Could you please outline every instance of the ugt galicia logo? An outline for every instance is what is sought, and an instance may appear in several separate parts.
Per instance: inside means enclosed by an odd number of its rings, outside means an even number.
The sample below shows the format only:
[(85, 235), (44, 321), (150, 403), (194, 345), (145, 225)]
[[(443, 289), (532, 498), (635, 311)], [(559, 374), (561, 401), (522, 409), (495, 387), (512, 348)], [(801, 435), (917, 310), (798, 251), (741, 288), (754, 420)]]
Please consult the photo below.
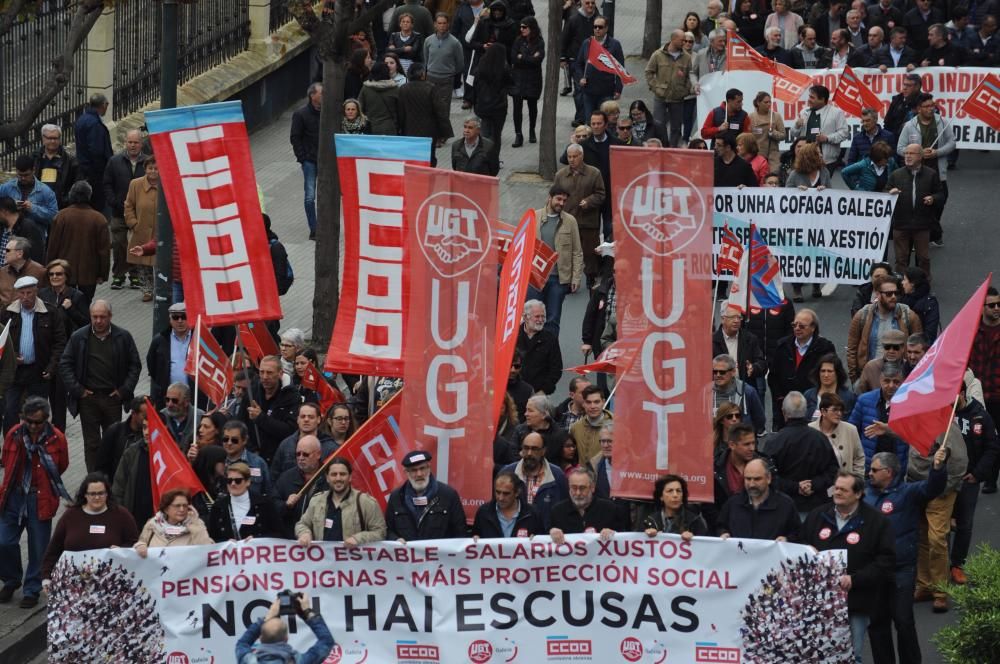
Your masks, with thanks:
[(476, 267), (490, 251), (494, 250), (490, 220), (480, 206), (464, 195), (451, 192), (439, 192), (428, 197), (417, 212), (417, 234), (420, 241), (420, 249), (436, 271), (443, 277), (449, 278), (458, 276)]
[(619, 214), (629, 235), (637, 242), (656, 255), (667, 256), (680, 251), (696, 238), (707, 218), (708, 211), (705, 199), (699, 189), (687, 178), (672, 172), (650, 172), (636, 178), (626, 186), (619, 200)]

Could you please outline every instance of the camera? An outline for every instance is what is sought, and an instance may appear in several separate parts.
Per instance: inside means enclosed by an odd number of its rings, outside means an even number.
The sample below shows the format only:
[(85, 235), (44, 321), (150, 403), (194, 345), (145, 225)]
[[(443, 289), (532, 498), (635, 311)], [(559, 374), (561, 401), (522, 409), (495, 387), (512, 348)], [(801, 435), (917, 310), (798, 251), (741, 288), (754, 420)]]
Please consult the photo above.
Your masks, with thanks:
[(304, 596), (301, 592), (293, 593), (290, 589), (285, 589), (278, 593), (277, 597), (279, 601), (279, 616), (298, 615), (300, 610), (299, 600)]

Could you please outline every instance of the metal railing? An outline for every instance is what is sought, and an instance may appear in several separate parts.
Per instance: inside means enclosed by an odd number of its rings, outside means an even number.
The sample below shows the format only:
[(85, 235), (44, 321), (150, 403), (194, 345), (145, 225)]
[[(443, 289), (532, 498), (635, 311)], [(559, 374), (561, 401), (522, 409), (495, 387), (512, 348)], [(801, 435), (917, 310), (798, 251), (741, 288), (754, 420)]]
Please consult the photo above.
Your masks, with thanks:
[[(42, 2), (36, 15), (28, 19), (18, 20), (0, 40), (0, 112), (4, 123), (13, 121), (42, 87), (49, 73), (49, 64), (54, 54), (60, 53), (67, 40), (75, 7), (65, 7), (64, 2)], [(63, 129), (63, 143), (71, 142), (73, 137), (73, 124), (86, 105), (87, 83), (86, 53), (81, 48), (74, 56), (73, 69), (69, 83), (45, 108), (29, 129), (20, 136), (0, 142), (0, 170), (12, 170), (15, 157), (41, 148), (40, 127), (48, 122), (58, 125)]]
[(210, 0), (180, 6), (178, 25), (179, 32), (178, 75), (180, 85), (220, 64), (247, 49), (250, 35), (249, 0)]
[(269, 32), (273, 33), (278, 30), (291, 20), (294, 20), (288, 9), (287, 0), (271, 0), (270, 7)]

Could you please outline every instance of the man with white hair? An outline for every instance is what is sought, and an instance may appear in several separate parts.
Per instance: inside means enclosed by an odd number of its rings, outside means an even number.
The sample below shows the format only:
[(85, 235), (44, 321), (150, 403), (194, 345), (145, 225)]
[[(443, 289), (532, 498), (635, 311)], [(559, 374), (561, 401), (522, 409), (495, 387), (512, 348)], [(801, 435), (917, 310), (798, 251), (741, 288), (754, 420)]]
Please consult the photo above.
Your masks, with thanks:
[(530, 385), (536, 393), (552, 394), (560, 378), (562, 370), (562, 361), (558, 338), (544, 329), (546, 318), (545, 304), (538, 300), (528, 300), (524, 306), (522, 324), (519, 332), (516, 349), (518, 354), (523, 358), (521, 378)]
[(479, 118), (473, 116), (466, 119), (463, 124), (463, 138), (452, 143), (451, 152), (452, 170), (483, 175), (496, 176), (499, 171), (499, 165), (493, 143), (490, 139), (481, 136), (481, 122)]
[(70, 187), (80, 178), (79, 166), (75, 157), (65, 149), (62, 143), (62, 129), (56, 124), (44, 124), (40, 131), (43, 146), (33, 155), (35, 175), (38, 180), (50, 187), (55, 193), (60, 210), (66, 206)]
[(606, 188), (602, 174), (597, 167), (585, 163), (584, 148), (576, 143), (571, 143), (566, 150), (567, 165), (556, 172), (553, 181), (553, 188), (557, 187), (568, 193), (563, 209), (576, 220), (588, 289), (596, 278), (600, 267), (600, 258), (594, 252), (600, 241), (601, 222), (601, 210), (606, 198)]
[(789, 66), (792, 64), (790, 54), (782, 45), (782, 36), (781, 29), (776, 26), (770, 26), (765, 31), (765, 43), (755, 48), (759, 53), (772, 61)]
[(691, 73), (691, 82), (696, 94), (700, 94), (700, 86), (699, 81), (701, 77), (716, 71), (725, 71), (726, 59), (726, 31), (720, 28), (712, 30), (709, 34), (709, 48), (702, 49), (695, 57)]
[(846, 29), (848, 32), (848, 41), (856, 48), (860, 48), (866, 44), (866, 36), (862, 13), (856, 9), (850, 9), (846, 15)]
[(717, 29), (721, 27), (722, 21), (726, 19), (726, 15), (723, 13), (724, 5), (721, 0), (710, 0), (707, 4), (707, 15), (702, 20), (703, 31), (708, 31)]

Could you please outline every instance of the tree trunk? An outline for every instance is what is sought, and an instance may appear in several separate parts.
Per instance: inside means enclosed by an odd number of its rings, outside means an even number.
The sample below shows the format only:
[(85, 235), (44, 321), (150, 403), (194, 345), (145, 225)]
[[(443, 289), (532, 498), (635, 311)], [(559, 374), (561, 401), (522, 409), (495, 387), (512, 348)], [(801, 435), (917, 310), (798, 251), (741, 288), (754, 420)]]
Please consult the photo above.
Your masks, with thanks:
[(653, 53), (658, 48), (663, 45), (661, 32), (662, 14), (662, 4), (663, 0), (646, 0), (646, 9), (643, 38), (642, 55), (643, 59), (648, 59)]
[(543, 179), (552, 180), (556, 171), (557, 142), (556, 137), (557, 109), (561, 76), (560, 61), (561, 49), (560, 39), (562, 28), (562, 0), (548, 0), (548, 23), (546, 39), (545, 78), (543, 93), (539, 140), (539, 171)]

